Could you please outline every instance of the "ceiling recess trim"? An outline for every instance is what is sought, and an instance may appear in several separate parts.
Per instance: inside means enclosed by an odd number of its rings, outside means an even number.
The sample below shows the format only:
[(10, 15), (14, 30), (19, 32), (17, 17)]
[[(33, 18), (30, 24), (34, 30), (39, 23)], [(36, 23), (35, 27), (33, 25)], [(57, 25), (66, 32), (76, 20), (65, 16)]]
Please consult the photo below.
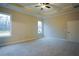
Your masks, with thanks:
[(21, 5), (16, 3), (9, 3), (12, 5), (18, 7), (23, 8), (25, 7)]

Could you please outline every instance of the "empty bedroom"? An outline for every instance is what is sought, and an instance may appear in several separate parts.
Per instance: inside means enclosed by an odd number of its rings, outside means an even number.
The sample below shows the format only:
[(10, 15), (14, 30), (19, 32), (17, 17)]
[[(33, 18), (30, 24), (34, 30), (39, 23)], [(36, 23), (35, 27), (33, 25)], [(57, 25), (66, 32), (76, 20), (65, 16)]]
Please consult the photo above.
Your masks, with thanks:
[(0, 3), (0, 56), (79, 56), (79, 4), (77, 3)]

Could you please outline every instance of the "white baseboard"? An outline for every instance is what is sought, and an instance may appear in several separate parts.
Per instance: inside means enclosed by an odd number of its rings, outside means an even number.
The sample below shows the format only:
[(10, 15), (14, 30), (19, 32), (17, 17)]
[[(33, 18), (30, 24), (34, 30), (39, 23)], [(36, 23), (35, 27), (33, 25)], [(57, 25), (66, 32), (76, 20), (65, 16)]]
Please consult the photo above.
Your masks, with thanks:
[(0, 44), (0, 46), (5, 46), (15, 44), (19, 43), (26, 42), (37, 39), (35, 38), (28, 38), (28, 40), (19, 40), (7, 42), (3, 44)]
[(66, 41), (72, 42), (79, 43), (79, 41), (72, 40), (64, 39)]
[(72, 40), (68, 40), (64, 38), (52, 37), (44, 37), (44, 39), (50, 39), (54, 38), (52, 39), (62, 40), (66, 41), (73, 42), (79, 43), (79, 41)]
[(65, 38), (53, 37), (43, 37), (46, 39), (53, 39), (51, 38), (56, 39), (62, 39), (63, 40)]
[[(38, 39), (40, 38), (27, 38), (27, 40), (21, 40), (23, 39), (14, 41), (7, 42), (3, 44), (0, 44), (0, 46), (3, 46), (15, 44), (19, 43), (26, 42)], [(67, 41), (79, 43), (79, 41), (74, 41), (65, 39), (54, 37), (45, 37), (41, 39), (54, 39)]]

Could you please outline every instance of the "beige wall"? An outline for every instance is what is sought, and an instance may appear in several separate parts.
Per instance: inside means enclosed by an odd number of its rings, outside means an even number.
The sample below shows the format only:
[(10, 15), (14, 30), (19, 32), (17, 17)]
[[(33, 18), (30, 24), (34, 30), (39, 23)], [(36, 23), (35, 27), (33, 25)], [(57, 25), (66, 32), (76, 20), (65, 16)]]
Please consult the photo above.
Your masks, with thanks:
[(33, 38), (37, 38), (37, 19), (35, 17), (28, 15), (23, 14), (18, 12), (7, 9), (4, 8), (0, 8), (0, 12), (2, 12), (10, 14), (12, 17), (12, 36), (11, 37), (4, 40), (3, 41), (3, 42), (6, 41), (4, 42), (9, 41), (7, 42), (11, 41), (10, 42), (23, 41), (32, 40)]
[(62, 39), (60, 38), (65, 39), (66, 39), (67, 27), (67, 22), (73, 20), (79, 20), (79, 13), (77, 12), (73, 12), (71, 13), (65, 13), (67, 14), (62, 13), (62, 15), (60, 12), (60, 14), (56, 16), (52, 16), (48, 18), (47, 17), (44, 21), (44, 33), (45, 37), (54, 37)]
[[(8, 14), (12, 15), (12, 36), (10, 38), (4, 39), (0, 39), (0, 43), (4, 43), (9, 42), (10, 44), (10, 42), (25, 41), (31, 40), (33, 38), (38, 38), (37, 29), (37, 18), (33, 16), (23, 14), (18, 12), (3, 8), (0, 8), (0, 12), (8, 13)], [(44, 20), (44, 36), (47, 37), (53, 37), (65, 39), (66, 38), (66, 34), (67, 26), (66, 27), (67, 21), (74, 20), (78, 20), (79, 18), (79, 13), (77, 12), (71, 12), (73, 13), (69, 13), (63, 14), (63, 13), (59, 15), (55, 16), (52, 16), (49, 18), (42, 19)]]

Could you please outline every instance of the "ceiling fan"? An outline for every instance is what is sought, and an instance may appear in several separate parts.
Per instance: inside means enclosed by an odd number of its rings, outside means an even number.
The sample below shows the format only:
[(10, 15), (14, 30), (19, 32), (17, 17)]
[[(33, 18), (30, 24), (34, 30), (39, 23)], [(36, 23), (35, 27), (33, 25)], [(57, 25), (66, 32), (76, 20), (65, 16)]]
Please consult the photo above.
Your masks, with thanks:
[(36, 6), (34, 7), (40, 7), (42, 11), (44, 8), (51, 8), (50, 3), (40, 3)]

